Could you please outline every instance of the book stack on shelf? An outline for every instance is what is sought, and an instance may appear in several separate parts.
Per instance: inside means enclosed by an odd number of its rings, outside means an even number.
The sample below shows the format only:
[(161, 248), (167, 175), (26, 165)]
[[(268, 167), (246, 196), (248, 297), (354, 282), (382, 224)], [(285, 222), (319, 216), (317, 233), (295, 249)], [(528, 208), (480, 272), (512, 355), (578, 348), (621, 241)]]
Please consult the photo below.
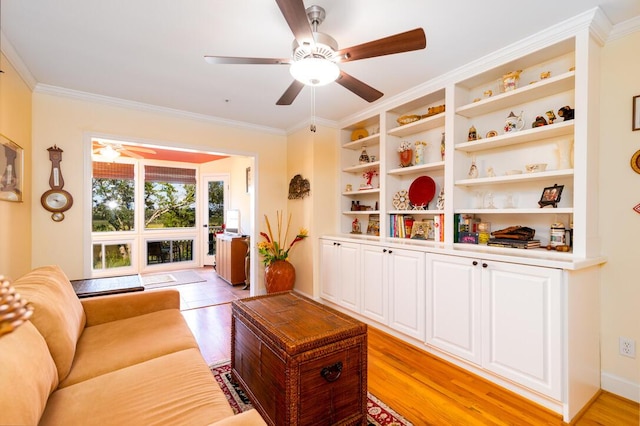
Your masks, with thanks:
[(535, 230), (531, 228), (519, 226), (513, 226), (497, 231), (491, 233), (492, 236), (487, 243), (488, 246), (500, 247), (517, 248), (524, 249), (540, 247), (540, 241), (534, 239), (535, 234)]

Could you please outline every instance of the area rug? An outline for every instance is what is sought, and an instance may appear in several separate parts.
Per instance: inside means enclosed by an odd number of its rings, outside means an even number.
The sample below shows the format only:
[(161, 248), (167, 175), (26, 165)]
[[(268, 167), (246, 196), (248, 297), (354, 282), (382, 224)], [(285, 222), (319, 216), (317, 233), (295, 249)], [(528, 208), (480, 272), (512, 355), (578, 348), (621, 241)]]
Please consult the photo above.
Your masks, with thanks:
[(171, 286), (202, 282), (207, 281), (198, 274), (192, 271), (173, 271), (168, 273), (163, 273), (148, 275), (143, 275), (141, 278), (143, 282), (143, 286), (147, 289), (157, 288)]
[[(245, 411), (252, 408), (251, 402), (242, 388), (232, 380), (231, 366), (228, 361), (209, 366), (216, 380), (226, 396), (235, 414)], [(367, 410), (368, 426), (412, 426), (412, 424), (390, 408), (370, 393), (368, 393)]]

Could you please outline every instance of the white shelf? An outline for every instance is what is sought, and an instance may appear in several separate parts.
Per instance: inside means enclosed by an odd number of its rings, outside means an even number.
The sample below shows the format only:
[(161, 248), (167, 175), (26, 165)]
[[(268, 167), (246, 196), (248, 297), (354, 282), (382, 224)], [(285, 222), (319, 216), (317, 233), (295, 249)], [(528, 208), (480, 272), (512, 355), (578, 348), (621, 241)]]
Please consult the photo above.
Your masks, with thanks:
[(431, 171), (444, 170), (445, 162), (441, 160), (440, 162), (436, 162), (419, 165), (416, 165), (408, 167), (398, 168), (387, 171), (387, 175), (408, 175), (417, 173), (422, 172)]
[(444, 112), (425, 118), (423, 118), (414, 122), (396, 127), (387, 131), (387, 134), (393, 136), (402, 137), (445, 126), (445, 114)]
[(571, 71), (551, 78), (545, 79), (519, 88), (515, 90), (499, 94), (470, 104), (464, 105), (456, 109), (456, 114), (469, 118), (473, 118), (485, 114), (528, 102), (574, 89), (575, 83), (575, 71)]
[(574, 208), (558, 208), (546, 207), (544, 208), (519, 208), (505, 209), (501, 208), (491, 209), (456, 209), (454, 213), (461, 214), (525, 214), (529, 215), (546, 214), (573, 214)]
[(474, 141), (461, 143), (455, 145), (456, 150), (464, 152), (475, 152), (495, 148), (520, 144), (563, 136), (569, 136), (574, 134), (574, 120), (565, 121), (557, 122), (553, 124), (529, 129)]
[(359, 211), (353, 211), (349, 210), (347, 211), (343, 211), (342, 214), (345, 215), (363, 215), (380, 214), (380, 212), (379, 210)]
[(380, 135), (381, 134), (377, 133), (364, 138), (349, 142), (342, 145), (342, 148), (354, 150), (361, 150), (363, 146), (374, 146), (380, 144)]
[(356, 173), (367, 170), (372, 168), (379, 169), (380, 162), (379, 161), (375, 161), (375, 162), (360, 164), (353, 166), (347, 167), (343, 169), (343, 172), (354, 173)]
[(347, 196), (358, 195), (380, 193), (380, 188), (375, 188), (373, 189), (360, 190), (344, 192), (341, 194)]
[(574, 173), (574, 169), (565, 169), (561, 170), (556, 170), (532, 173), (526, 173), (515, 175), (468, 179), (457, 180), (454, 185), (458, 186), (477, 186), (499, 184), (505, 184), (521, 182), (529, 182), (547, 180), (554, 178), (563, 178), (572, 177)]
[(444, 210), (391, 210), (386, 212), (389, 214), (420, 215), (435, 215), (444, 214)]

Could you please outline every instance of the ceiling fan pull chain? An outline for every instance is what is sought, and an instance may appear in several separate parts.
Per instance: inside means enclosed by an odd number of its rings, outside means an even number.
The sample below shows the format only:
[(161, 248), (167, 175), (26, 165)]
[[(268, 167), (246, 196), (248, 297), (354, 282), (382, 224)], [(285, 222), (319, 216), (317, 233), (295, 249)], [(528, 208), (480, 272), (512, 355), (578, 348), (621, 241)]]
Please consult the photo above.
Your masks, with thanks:
[(311, 120), (310, 131), (314, 133), (316, 132), (315, 115), (316, 115), (315, 110), (315, 88), (313, 85), (311, 88), (311, 116), (312, 114)]

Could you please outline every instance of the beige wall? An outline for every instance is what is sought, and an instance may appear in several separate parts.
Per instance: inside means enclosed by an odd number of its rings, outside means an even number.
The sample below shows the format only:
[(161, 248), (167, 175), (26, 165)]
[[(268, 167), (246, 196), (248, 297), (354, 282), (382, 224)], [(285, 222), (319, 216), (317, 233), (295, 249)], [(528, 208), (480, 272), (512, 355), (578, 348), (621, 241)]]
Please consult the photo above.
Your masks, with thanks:
[(634, 339), (640, 345), (640, 277), (637, 270), (640, 260), (640, 215), (631, 209), (640, 202), (640, 176), (630, 168), (630, 158), (640, 147), (640, 131), (631, 131), (632, 97), (640, 94), (640, 31), (607, 44), (603, 50), (601, 68), (601, 90), (600, 181), (598, 189), (600, 193), (600, 228), (603, 244), (603, 253), (609, 259), (602, 269), (601, 280), (601, 356), (603, 380), (603, 388), (610, 390), (626, 389), (625, 395), (640, 402), (640, 351), (634, 360), (618, 354), (618, 337), (623, 336)]
[(291, 253), (291, 260), (296, 267), (296, 291), (302, 292), (311, 297), (318, 297), (319, 289), (313, 284), (318, 282), (317, 275), (314, 270), (314, 265), (319, 265), (319, 237), (325, 234), (334, 232), (337, 227), (335, 219), (337, 192), (336, 192), (338, 176), (336, 172), (337, 158), (337, 130), (329, 127), (318, 125), (315, 134), (306, 127), (288, 136), (288, 163), (287, 168), (289, 181), (297, 174), (309, 180), (311, 189), (310, 196), (288, 201), (288, 211), (292, 213), (292, 230), (297, 230), (302, 227), (307, 228), (310, 236), (307, 240), (299, 244)]
[(0, 201), (0, 275), (15, 279), (27, 272), (31, 265), (31, 216), (32, 212), (31, 165), (31, 124), (32, 110), (31, 91), (6, 58), (2, 56), (0, 60), (1, 67), (4, 73), (0, 75), (0, 132), (19, 145), (24, 149), (24, 170), (23, 203)]
[[(188, 148), (201, 148), (256, 158), (254, 180), (258, 193), (256, 214), (273, 211), (277, 206), (286, 205), (287, 196), (286, 181), (286, 135), (244, 128), (225, 126), (208, 121), (177, 117), (159, 112), (136, 109), (87, 100), (36, 92), (33, 99), (33, 192), (30, 197), (33, 204), (32, 220), (33, 234), (32, 267), (54, 263), (61, 266), (71, 279), (83, 278), (84, 242), (86, 228), (82, 221), (90, 205), (90, 195), (84, 193), (85, 187), (83, 180), (89, 151), (85, 147), (87, 134), (95, 133), (125, 140), (134, 140)], [(39, 197), (48, 187), (50, 163), (46, 149), (55, 144), (64, 150), (61, 166), (66, 188), (74, 197), (74, 206), (66, 214), (64, 222), (54, 223), (50, 218), (50, 214), (39, 205)], [(244, 185), (244, 174), (239, 178), (243, 184), (234, 183), (234, 187)]]

